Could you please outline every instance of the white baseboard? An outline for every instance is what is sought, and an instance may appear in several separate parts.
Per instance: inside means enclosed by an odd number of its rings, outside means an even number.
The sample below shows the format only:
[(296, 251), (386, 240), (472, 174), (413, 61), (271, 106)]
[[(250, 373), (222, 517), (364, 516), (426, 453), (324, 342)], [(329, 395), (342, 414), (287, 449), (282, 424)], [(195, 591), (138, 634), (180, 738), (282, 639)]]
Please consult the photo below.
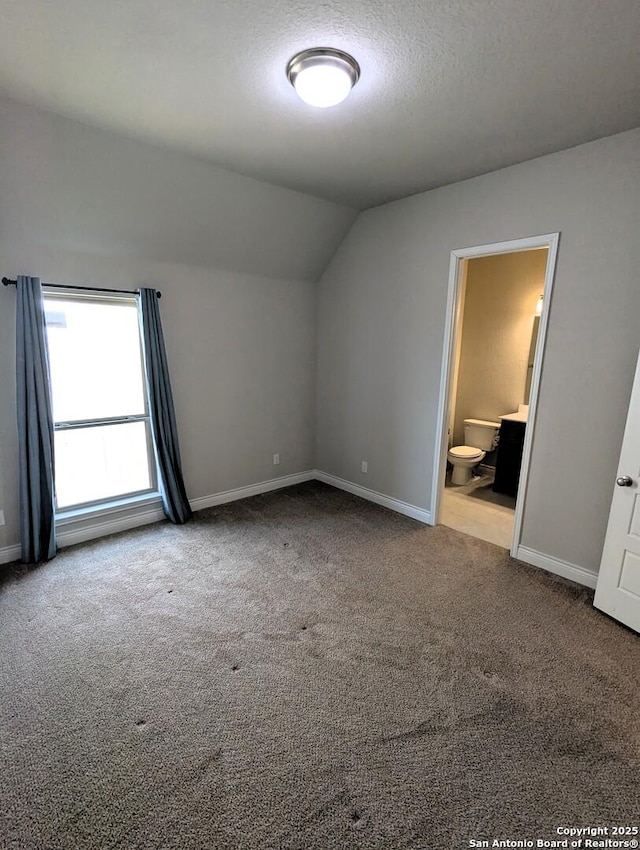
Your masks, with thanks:
[(422, 523), (432, 525), (431, 513), (421, 508), (377, 492), (316, 469), (313, 476), (315, 479), (375, 503), (412, 518)]
[(517, 559), (529, 564), (587, 587), (596, 588), (598, 574), (587, 569), (542, 553), (524, 546), (519, 546), (516, 555)]
[[(56, 536), (59, 548), (65, 547), (164, 520), (165, 516), (161, 506), (156, 501), (153, 505), (140, 506), (137, 510), (133, 505), (107, 509), (101, 516), (95, 516), (92, 521), (84, 517), (66, 519), (58, 525)], [(314, 471), (309, 470), (301, 473), (283, 476), (256, 484), (190, 500), (191, 509), (195, 511), (287, 487), (315, 479)], [(0, 565), (21, 559), (21, 548), (18, 544), (0, 549)]]
[[(104, 516), (89, 525), (67, 529), (60, 527), (57, 532), (57, 541), (60, 548), (77, 543), (164, 520), (165, 516), (161, 505), (152, 505), (135, 511), (131, 510), (120, 516)], [(219, 493), (190, 500), (190, 506), (194, 512), (210, 507), (257, 495), (311, 480), (314, 476), (310, 470), (299, 474), (290, 475)]]
[(0, 564), (6, 564), (20, 559), (21, 555), (21, 544), (15, 544), (7, 547), (0, 548)]
[[(428, 525), (432, 525), (432, 517), (429, 511), (369, 489), (319, 470), (309, 470), (304, 472), (285, 476), (203, 497), (190, 500), (192, 510), (197, 511), (313, 480), (318, 480)], [(110, 511), (89, 524), (86, 519), (78, 521), (77, 526), (68, 521), (58, 528), (57, 537), (58, 544), (61, 548), (163, 520), (164, 514), (161, 507), (154, 503), (135, 510), (124, 508)], [(596, 588), (597, 574), (580, 566), (549, 556), (524, 546), (518, 546), (516, 556), (519, 560), (588, 587)], [(21, 553), (20, 544), (0, 548), (0, 565), (19, 560)]]
[(313, 469), (300, 473), (287, 475), (250, 485), (190, 500), (190, 504), (193, 511), (197, 511), (242, 499), (313, 480), (315, 476)]

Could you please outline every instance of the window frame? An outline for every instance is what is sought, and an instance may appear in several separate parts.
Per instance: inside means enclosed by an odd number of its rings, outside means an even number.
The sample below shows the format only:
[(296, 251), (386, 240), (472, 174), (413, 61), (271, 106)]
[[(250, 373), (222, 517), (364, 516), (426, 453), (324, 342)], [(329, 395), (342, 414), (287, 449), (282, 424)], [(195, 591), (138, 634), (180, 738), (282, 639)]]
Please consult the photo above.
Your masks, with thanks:
[[(143, 385), (144, 412), (140, 414), (88, 419), (53, 421), (54, 433), (87, 428), (101, 427), (138, 422), (144, 422), (147, 451), (147, 465), (150, 484), (149, 488), (112, 495), (100, 499), (90, 500), (60, 507), (55, 492), (54, 511), (56, 517), (64, 517), (74, 513), (109, 507), (114, 503), (124, 505), (128, 502), (136, 502), (145, 496), (151, 497), (159, 496), (157, 463), (150, 418), (148, 392), (145, 369), (142, 332), (140, 321), (140, 300), (137, 294), (100, 294), (89, 291), (82, 292), (68, 290), (63, 287), (56, 287), (55, 292), (43, 292), (43, 310), (47, 339), (49, 331), (46, 318), (47, 312), (47, 301), (77, 301), (108, 304), (126, 304), (135, 305), (138, 319), (138, 347)], [(54, 493), (55, 489), (55, 471), (54, 473)]]

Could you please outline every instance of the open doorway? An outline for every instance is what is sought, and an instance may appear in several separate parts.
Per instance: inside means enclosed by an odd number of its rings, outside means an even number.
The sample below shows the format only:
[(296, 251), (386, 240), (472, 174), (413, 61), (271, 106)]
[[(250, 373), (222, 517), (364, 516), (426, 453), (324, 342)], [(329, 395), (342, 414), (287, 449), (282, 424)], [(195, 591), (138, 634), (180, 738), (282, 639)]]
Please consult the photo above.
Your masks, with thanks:
[(447, 324), (440, 393), (438, 439), (433, 484), (433, 520), (509, 549), (514, 556), (519, 545), (542, 362), (559, 234), (552, 234), (451, 252)]

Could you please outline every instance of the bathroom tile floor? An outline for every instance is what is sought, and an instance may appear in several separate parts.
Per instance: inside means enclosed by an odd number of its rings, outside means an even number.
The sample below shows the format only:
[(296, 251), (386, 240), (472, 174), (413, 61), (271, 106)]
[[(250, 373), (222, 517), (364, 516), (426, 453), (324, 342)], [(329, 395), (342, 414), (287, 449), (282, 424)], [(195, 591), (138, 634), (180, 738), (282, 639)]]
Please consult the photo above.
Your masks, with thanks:
[(473, 478), (469, 484), (462, 486), (452, 485), (447, 474), (440, 519), (442, 524), (467, 534), (509, 549), (512, 541), (515, 505), (515, 499), (495, 493), (491, 490), (493, 475), (483, 475)]

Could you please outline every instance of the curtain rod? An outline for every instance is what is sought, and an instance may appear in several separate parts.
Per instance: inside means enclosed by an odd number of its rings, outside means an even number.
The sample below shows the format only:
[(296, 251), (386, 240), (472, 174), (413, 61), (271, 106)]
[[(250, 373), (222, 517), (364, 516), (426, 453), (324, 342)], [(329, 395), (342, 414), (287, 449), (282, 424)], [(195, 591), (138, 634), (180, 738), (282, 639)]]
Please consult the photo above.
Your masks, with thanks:
[[(107, 293), (138, 294), (138, 291), (132, 290), (123, 290), (103, 288), (93, 287), (88, 287), (68, 285), (49, 283), (42, 283), (42, 287), (87, 291), (103, 292)], [(17, 286), (17, 280), (7, 278), (3, 276), (2, 281), (3, 286)], [(161, 298), (161, 292), (156, 290), (156, 294), (158, 298)]]

